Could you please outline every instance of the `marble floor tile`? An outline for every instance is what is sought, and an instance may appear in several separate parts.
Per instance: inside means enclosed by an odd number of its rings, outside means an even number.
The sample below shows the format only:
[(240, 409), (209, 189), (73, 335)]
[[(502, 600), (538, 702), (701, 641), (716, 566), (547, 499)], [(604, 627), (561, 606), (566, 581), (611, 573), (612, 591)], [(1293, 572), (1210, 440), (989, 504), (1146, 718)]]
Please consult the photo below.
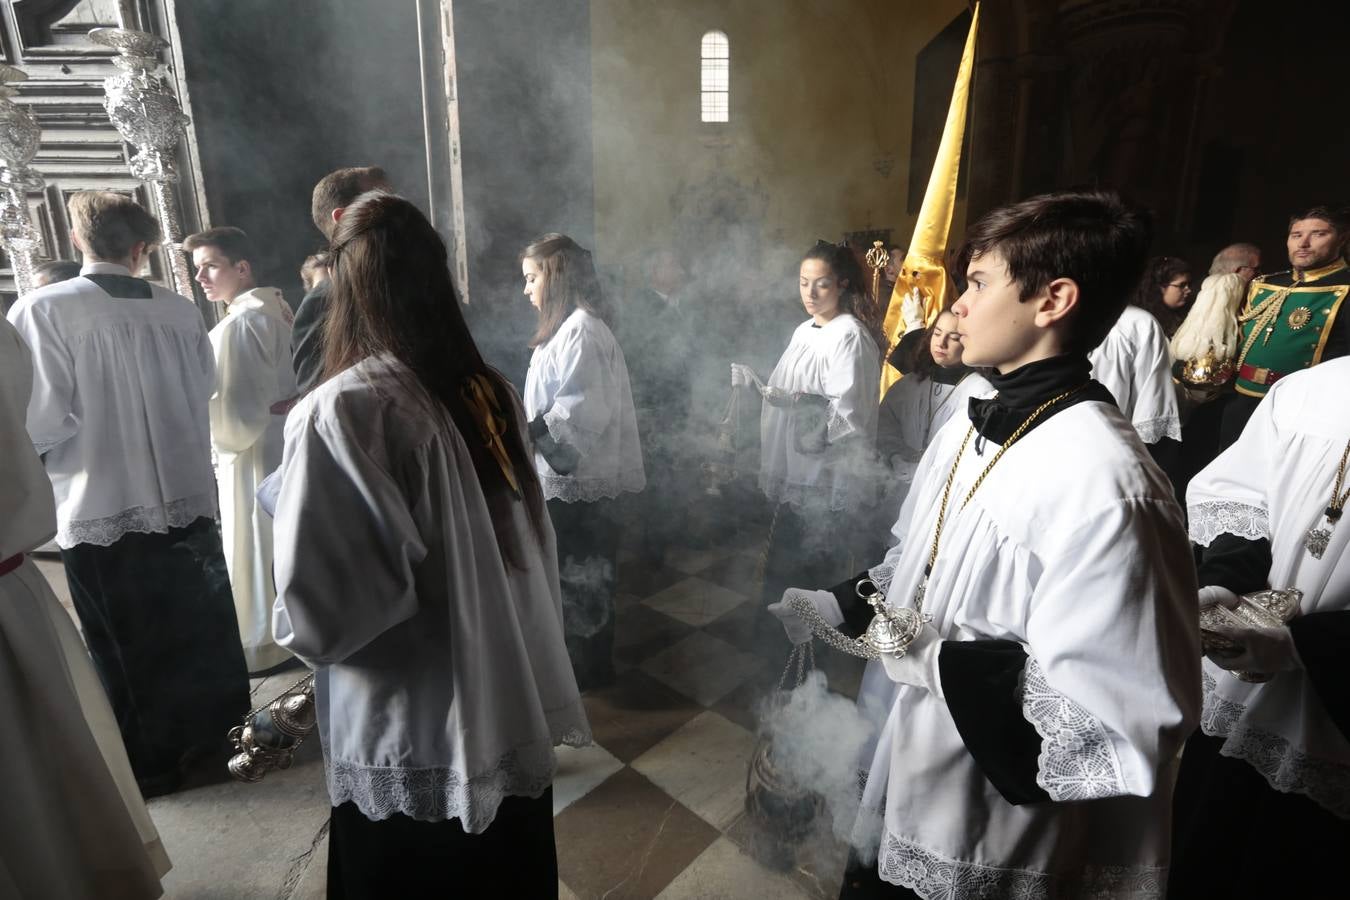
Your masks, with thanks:
[(570, 805), (580, 799), (623, 767), (623, 763), (598, 744), (579, 748), (561, 746), (556, 749), (558, 765), (553, 784), (553, 812), (555, 816)]
[(759, 900), (804, 900), (813, 896), (784, 875), (766, 869), (740, 849), (735, 843), (724, 837), (718, 839), (658, 895), (658, 900)]
[(758, 604), (754, 597), (703, 627), (704, 631), (728, 642), (740, 650), (771, 659), (780, 655), (785, 657), (791, 646), (787, 639), (780, 621)]
[(754, 599), (760, 596), (759, 566), (760, 560), (758, 554), (741, 552), (736, 552), (724, 556), (695, 573), (699, 577), (743, 594), (749, 598)]
[(654, 897), (721, 835), (717, 831), (632, 769), (624, 768), (555, 818), (559, 875), (579, 900), (636, 900)]
[(633, 761), (632, 767), (707, 822), (720, 830), (729, 827), (743, 811), (747, 766), (756, 740), (751, 732), (714, 712), (704, 712)]
[(649, 565), (635, 559), (619, 564), (616, 582), (617, 590), (643, 598), (660, 591), (681, 580), (689, 574), (678, 569), (664, 565)]
[(763, 660), (751, 654), (742, 652), (721, 639), (696, 631), (640, 665), (643, 670), (673, 689), (705, 706), (710, 706), (760, 671), (764, 665)]
[(665, 564), (690, 575), (696, 574), (710, 565), (728, 556), (734, 551), (722, 545), (704, 548), (695, 548), (687, 546), (677, 545), (666, 549)]
[(725, 836), (763, 869), (793, 882), (804, 896), (821, 900), (834, 900), (838, 895), (848, 857), (848, 846), (834, 835), (832, 822), (826, 812), (811, 824), (810, 834), (791, 843), (783, 843), (782, 834), (774, 829), (773, 824), (760, 821), (748, 814), (741, 817), (725, 832)]
[(647, 606), (694, 627), (705, 626), (744, 603), (747, 599), (743, 595), (697, 577), (689, 577), (643, 600)]
[(628, 763), (682, 726), (703, 710), (700, 706), (638, 669), (631, 669), (621, 674), (614, 685), (585, 695), (583, 699), (594, 740), (621, 761)]
[(693, 632), (692, 627), (653, 609), (641, 602), (630, 606), (617, 609), (615, 619), (615, 641), (613, 654), (616, 665), (638, 666), (654, 656), (668, 649)]

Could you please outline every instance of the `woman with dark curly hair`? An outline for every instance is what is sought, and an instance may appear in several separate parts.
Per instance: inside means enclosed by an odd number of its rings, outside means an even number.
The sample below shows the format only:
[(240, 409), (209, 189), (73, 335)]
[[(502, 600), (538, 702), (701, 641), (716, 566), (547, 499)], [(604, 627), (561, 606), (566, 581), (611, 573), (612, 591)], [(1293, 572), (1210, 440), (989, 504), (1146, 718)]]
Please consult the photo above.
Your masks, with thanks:
[(1191, 266), (1184, 260), (1169, 255), (1152, 258), (1131, 303), (1145, 310), (1156, 318), (1169, 339), (1176, 333), (1193, 301), (1191, 282)]

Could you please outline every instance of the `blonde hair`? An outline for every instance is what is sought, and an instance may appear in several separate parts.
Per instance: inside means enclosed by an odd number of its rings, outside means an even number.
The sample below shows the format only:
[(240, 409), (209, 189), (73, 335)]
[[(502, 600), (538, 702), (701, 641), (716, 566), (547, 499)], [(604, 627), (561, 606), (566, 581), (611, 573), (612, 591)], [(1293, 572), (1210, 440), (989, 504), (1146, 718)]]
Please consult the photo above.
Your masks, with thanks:
[(85, 254), (98, 260), (115, 261), (127, 258), (137, 243), (144, 242), (150, 246), (158, 245), (162, 239), (162, 232), (156, 219), (130, 197), (118, 193), (103, 191), (81, 191), (73, 194), (67, 203), (72, 229), (80, 238)]

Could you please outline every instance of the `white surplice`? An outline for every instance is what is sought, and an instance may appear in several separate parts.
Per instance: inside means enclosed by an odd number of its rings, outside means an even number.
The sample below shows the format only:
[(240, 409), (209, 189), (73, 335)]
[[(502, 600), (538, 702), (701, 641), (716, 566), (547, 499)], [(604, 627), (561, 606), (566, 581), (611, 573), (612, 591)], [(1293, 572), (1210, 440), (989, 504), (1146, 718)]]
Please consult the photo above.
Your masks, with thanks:
[[(1192, 540), (1205, 547), (1223, 533), (1252, 540), (1269, 539), (1271, 552), (1270, 587), (1302, 590), (1301, 614), (1350, 609), (1350, 521), (1340, 521), (1321, 560), (1310, 556), (1303, 543), (1309, 529), (1325, 525), (1324, 511), (1330, 500), (1338, 466), (1350, 435), (1350, 358), (1339, 358), (1282, 378), (1273, 385), (1250, 419), (1238, 440), (1191, 480), (1187, 495)], [(1205, 659), (1203, 731), (1224, 740), (1222, 754), (1250, 763), (1277, 791), (1303, 793), (1338, 816), (1350, 819), (1350, 742), (1331, 720), (1303, 670), (1276, 673), (1267, 683), (1247, 683)]]
[(1179, 406), (1171, 373), (1172, 360), (1165, 331), (1153, 316), (1140, 307), (1129, 305), (1100, 345), (1089, 354), (1093, 378), (1107, 388), (1115, 398), (1118, 406), (1146, 444), (1153, 444), (1165, 437), (1181, 441)]
[[(878, 870), (883, 880), (913, 889), (927, 900), (973, 900), (982, 897), (1161, 898), (1169, 855), (1169, 826), (1177, 753), (1199, 717), (1199, 649), (1193, 566), (1180, 511), (1166, 481), (1119, 410), (1102, 402), (1081, 402), (1029, 431), (998, 463), (963, 510), (962, 500), (999, 448), (988, 441), (979, 455), (972, 438), (955, 476), (938, 558), (928, 584), (924, 611), (944, 641), (999, 639), (1019, 642), (1029, 655), (1020, 697), (1011, 697), (1042, 739), (1036, 780), (1054, 802), (1015, 806), (1004, 800), (966, 749), (945, 701), (924, 689), (900, 685), (875, 750), (854, 842), (879, 847)], [(892, 606), (909, 606), (924, 573), (948, 472), (970, 424), (964, 415), (953, 420), (935, 438), (920, 466), (894, 532), (897, 543), (871, 574)]]
[(256, 494), (260, 483), (282, 463), (285, 415), (281, 406), (298, 394), (291, 358), (292, 312), (278, 289), (262, 287), (245, 292), (229, 303), (227, 314), (208, 334), (216, 358), (217, 382), (209, 406), (212, 441), (216, 454), (223, 544), (245, 656), (250, 672), (278, 664), (290, 655), (275, 645), (271, 632), (271, 611), (275, 596), (272, 573), (272, 519), (257, 503)]
[(761, 452), (760, 487), (769, 500), (815, 511), (857, 509), (874, 487), (868, 464), (875, 436), (879, 395), (880, 364), (879, 349), (861, 322), (848, 313), (840, 313), (822, 327), (807, 319), (795, 332), (766, 383), (788, 395), (805, 394), (826, 399), (828, 406), (825, 449), (818, 453), (804, 453), (798, 448), (796, 410), (765, 401), (761, 418)]
[[(901, 379), (888, 390), (879, 407), (877, 429), (877, 452), (896, 474), (896, 480), (907, 488), (919, 461), (931, 440), (952, 417), (965, 418), (970, 398), (991, 396), (994, 390), (987, 380), (977, 372), (970, 370), (954, 384), (943, 383), (928, 377), (912, 374)], [(903, 490), (896, 499), (903, 501)]]
[[(42, 454), (58, 507), (56, 542), (65, 549), (83, 543), (109, 547), (126, 533), (162, 533), (217, 513), (216, 489), (211, 464), (207, 402), (214, 390), (215, 362), (202, 316), (188, 299), (152, 284), (150, 299), (114, 298), (88, 279), (78, 277), (30, 292), (18, 300), (7, 315), (34, 353), (34, 388), (26, 419), (33, 446)], [(131, 276), (124, 266), (97, 262), (85, 264), (81, 273)]]
[(565, 646), (554, 532), (545, 514), (537, 537), (523, 503), (511, 504), (512, 527), (519, 538), (519, 566), (505, 562), (465, 439), (397, 361), (373, 356), (329, 380), (301, 400), (288, 416), (281, 488), (274, 529), (278, 594), (272, 623), (278, 643), (317, 669), (317, 709), (332, 804), (352, 801), (373, 821), (397, 812), (424, 821), (458, 818), (467, 832), (480, 833), (492, 822), (503, 796), (539, 796), (553, 781), (556, 745), (589, 743), (589, 729)]
[(524, 395), (526, 415), (532, 421), (541, 415), (552, 439), (576, 449), (580, 458), (574, 471), (564, 476), (554, 471), (539, 451), (534, 452), (535, 464), (546, 498), (572, 502), (589, 502), (617, 497), (620, 493), (641, 491), (646, 483), (629, 376), (624, 354), (606, 323), (580, 308), (573, 311), (549, 340), (534, 349), (527, 373)]
[[(0, 578), (0, 716), (9, 724), (0, 735), (0, 757), (4, 760), (7, 782), (4, 804), (0, 804), (0, 897), (44, 897), (53, 900), (142, 900), (162, 895), (159, 878), (171, 868), (137, 786), (110, 705), (73, 622), (30, 559)], [(41, 545), (57, 532), (52, 488), (23, 425), (32, 391), (32, 356), (14, 327), (0, 319), (0, 528), (0, 563)]]

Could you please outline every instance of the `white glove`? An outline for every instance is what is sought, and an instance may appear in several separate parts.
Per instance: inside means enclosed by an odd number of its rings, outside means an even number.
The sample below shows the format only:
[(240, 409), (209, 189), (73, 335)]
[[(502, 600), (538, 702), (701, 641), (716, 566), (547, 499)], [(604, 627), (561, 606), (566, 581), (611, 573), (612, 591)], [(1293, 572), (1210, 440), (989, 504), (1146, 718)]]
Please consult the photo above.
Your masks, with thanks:
[(1240, 597), (1232, 591), (1222, 586), (1207, 586), (1200, 589), (1198, 596), (1198, 604), (1201, 609), (1217, 604), (1230, 609), (1236, 608), (1240, 602)]
[(784, 408), (792, 406), (792, 393), (772, 385), (759, 384), (758, 389), (763, 399), (771, 405)]
[(902, 301), (901, 311), (902, 317), (906, 325), (905, 334), (926, 327), (924, 319), (924, 310), (919, 288), (916, 286), (907, 293)]
[(920, 632), (906, 649), (904, 655), (899, 657), (888, 653), (882, 653), (880, 659), (887, 675), (892, 681), (925, 689), (939, 698), (944, 698), (939, 671), (939, 658), (942, 640), (931, 624), (925, 623)]
[(750, 366), (738, 363), (731, 363), (731, 384), (732, 388), (753, 386), (763, 391), (763, 382)]
[(1303, 668), (1288, 627), (1229, 626), (1220, 624), (1212, 631), (1240, 645), (1242, 649), (1236, 656), (1224, 657), (1209, 653), (1208, 658), (1221, 668), (1231, 671), (1244, 671), (1263, 674), (1271, 674)]
[(781, 620), (791, 644), (795, 645), (805, 643), (812, 638), (812, 628), (801, 615), (788, 604), (795, 598), (804, 598), (827, 623), (833, 627), (837, 627), (845, 620), (837, 600), (831, 592), (825, 591), (788, 588), (779, 601), (768, 605), (767, 610)]

